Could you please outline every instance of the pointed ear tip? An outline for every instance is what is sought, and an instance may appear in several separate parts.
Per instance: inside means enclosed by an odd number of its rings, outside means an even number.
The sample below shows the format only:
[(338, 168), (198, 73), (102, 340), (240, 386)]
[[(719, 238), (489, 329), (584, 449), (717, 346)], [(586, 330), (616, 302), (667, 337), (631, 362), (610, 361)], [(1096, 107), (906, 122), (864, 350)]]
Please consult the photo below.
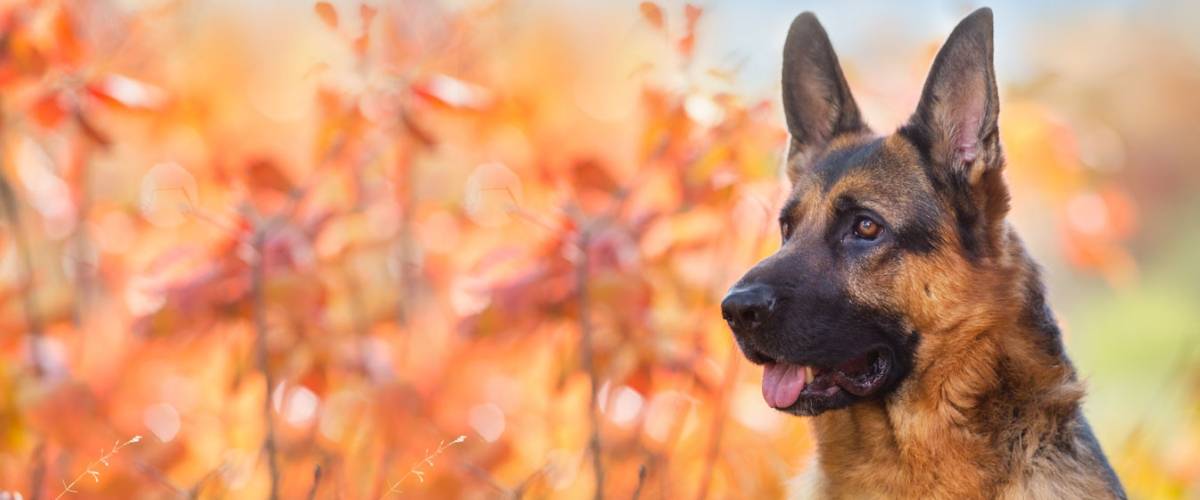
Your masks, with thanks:
[(800, 50), (806, 52), (810, 51), (817, 47), (830, 47), (829, 37), (824, 28), (813, 13), (808, 10), (796, 16), (789, 28), (785, 44), (785, 51), (791, 51)]
[(956, 26), (947, 39), (947, 45), (954, 44), (954, 41), (967, 39), (981, 41), (981, 46), (990, 47), (993, 37), (993, 17), (992, 10), (987, 7), (983, 7), (976, 10), (962, 19)]
[(994, 17), (992, 9), (989, 7), (981, 7), (970, 14), (961, 21), (960, 25), (982, 28), (987, 28), (990, 32), (994, 21)]
[(798, 30), (809, 30), (814, 28), (823, 29), (816, 15), (810, 11), (805, 11), (796, 16), (791, 25), (789, 32), (795, 32)]

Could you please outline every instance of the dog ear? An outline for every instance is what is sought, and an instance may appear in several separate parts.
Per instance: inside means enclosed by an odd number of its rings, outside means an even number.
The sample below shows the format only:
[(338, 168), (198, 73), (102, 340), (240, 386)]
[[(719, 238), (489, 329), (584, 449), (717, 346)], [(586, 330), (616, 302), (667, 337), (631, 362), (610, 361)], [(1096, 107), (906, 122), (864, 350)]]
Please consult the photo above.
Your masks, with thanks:
[(844, 77), (826, 32), (813, 13), (805, 12), (795, 18), (790, 27), (784, 47), (782, 74), (783, 101), (786, 120), (791, 139), (788, 155), (788, 176), (794, 181), (799, 170), (809, 167), (814, 155), (824, 148), (831, 140), (840, 134), (867, 130)]
[(917, 138), (937, 168), (950, 169), (951, 175), (960, 175), (972, 185), (976, 185), (985, 170), (1002, 166), (997, 119), (999, 111), (998, 95), (993, 66), (993, 13), (986, 7), (977, 10), (962, 20), (952, 32), (934, 60), (917, 108), (908, 125), (910, 136)]
[(934, 60), (916, 111), (907, 124), (899, 132), (911, 139), (926, 156), (935, 179), (942, 186), (956, 213), (959, 238), (970, 255), (993, 255), (1004, 242), (1004, 218), (1009, 206), (1009, 195), (1001, 174), (1004, 161), (999, 138), (998, 123), (999, 103), (993, 65), (993, 15), (990, 9), (982, 8), (965, 17), (952, 32)]

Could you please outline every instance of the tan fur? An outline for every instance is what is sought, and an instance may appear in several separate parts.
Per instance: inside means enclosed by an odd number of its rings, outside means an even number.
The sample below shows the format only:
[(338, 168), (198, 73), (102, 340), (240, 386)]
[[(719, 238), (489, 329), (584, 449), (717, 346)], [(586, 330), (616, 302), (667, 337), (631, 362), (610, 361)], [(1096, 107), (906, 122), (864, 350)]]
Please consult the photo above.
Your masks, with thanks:
[[(1052, 355), (1039, 344), (1038, 334), (1020, 323), (1026, 288), (1037, 276), (1036, 268), (1012, 230), (1002, 221), (1008, 198), (1002, 191), (992, 195), (1003, 200), (1004, 207), (987, 214), (997, 226), (997, 245), (983, 262), (972, 264), (958, 251), (962, 246), (951, 241), (928, 255), (908, 254), (890, 269), (855, 277), (850, 289), (856, 301), (902, 312), (922, 336), (912, 373), (893, 394), (880, 401), (869, 401), (813, 418), (820, 455), (793, 492), (800, 498), (1111, 498), (1108, 487), (1090, 458), (1061, 452), (1047, 443), (1077, 439), (1078, 409), (1083, 390), (1066, 358)], [(828, 204), (842, 193), (856, 193), (903, 181), (846, 176), (822, 196), (805, 193), (807, 210), (829, 210)], [(915, 161), (911, 152), (890, 138), (886, 145), (895, 161)], [(955, 234), (949, 220), (941, 233)], [(1076, 442), (1072, 449), (1086, 449), (1085, 443)]]
[[(760, 288), (782, 275), (784, 284), (819, 282), (836, 290), (835, 301), (812, 294), (806, 308), (792, 308), (814, 317), (823, 340), (838, 339), (843, 323), (822, 324), (818, 307), (848, 305), (888, 324), (885, 341), (896, 345), (897, 384), (871, 397), (796, 414), (812, 415), (818, 451), (805, 476), (795, 483), (794, 495), (803, 498), (939, 498), (1079, 499), (1122, 498), (1124, 494), (1079, 409), (1084, 390), (1063, 350), (1058, 330), (1047, 310), (1037, 268), (1005, 220), (1010, 198), (1002, 176), (1004, 158), (999, 142), (999, 96), (994, 75), (992, 11), (983, 7), (961, 20), (935, 58), (914, 115), (895, 134), (879, 139), (863, 121), (826, 33), (812, 12), (798, 15), (789, 29), (783, 55), (783, 107), (790, 135), (788, 175), (794, 186), (784, 217), (785, 243), (779, 252), (749, 271), (743, 280)], [(742, 320), (739, 344), (757, 359), (809, 362), (794, 354), (789, 358), (755, 351), (754, 327), (760, 316)], [(856, 221), (874, 219), (889, 239), (855, 233)], [(751, 290), (746, 288), (732, 305), (742, 307)], [(847, 341), (862, 342), (863, 331), (852, 331)], [(763, 310), (772, 314), (773, 300)]]

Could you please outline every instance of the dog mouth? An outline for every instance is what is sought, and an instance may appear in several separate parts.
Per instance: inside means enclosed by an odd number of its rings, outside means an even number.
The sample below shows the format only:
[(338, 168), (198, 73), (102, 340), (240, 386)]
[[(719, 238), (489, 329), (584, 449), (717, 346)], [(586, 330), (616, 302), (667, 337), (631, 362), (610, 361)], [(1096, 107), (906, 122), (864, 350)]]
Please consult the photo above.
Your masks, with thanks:
[(862, 397), (873, 395), (885, 385), (892, 363), (886, 349), (875, 349), (833, 366), (824, 367), (796, 364), (783, 361), (769, 361), (764, 364), (762, 391), (764, 399), (771, 407), (782, 410), (800, 405), (838, 397), (843, 392), (853, 396)]

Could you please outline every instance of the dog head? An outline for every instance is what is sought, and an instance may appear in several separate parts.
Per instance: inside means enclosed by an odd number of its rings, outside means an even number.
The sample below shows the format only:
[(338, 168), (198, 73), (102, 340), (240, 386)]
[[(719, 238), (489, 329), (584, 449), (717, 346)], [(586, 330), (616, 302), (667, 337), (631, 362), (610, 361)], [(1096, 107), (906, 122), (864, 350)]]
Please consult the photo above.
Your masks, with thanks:
[(730, 290), (721, 307), (742, 351), (753, 362), (764, 365), (763, 396), (772, 407), (799, 415), (814, 415), (871, 398), (884, 397), (905, 382), (933, 331), (944, 332), (947, 320), (965, 317), (959, 307), (973, 293), (972, 276), (1000, 251), (1008, 195), (1000, 174), (1003, 163), (997, 128), (998, 105), (992, 58), (992, 12), (985, 8), (972, 13), (955, 28), (935, 59), (916, 110), (907, 124), (888, 136), (875, 135), (862, 120), (825, 31), (812, 13), (800, 14), (791, 26), (783, 54), (783, 103), (791, 139), (787, 168), (793, 189), (779, 216), (782, 248), (750, 269)]

